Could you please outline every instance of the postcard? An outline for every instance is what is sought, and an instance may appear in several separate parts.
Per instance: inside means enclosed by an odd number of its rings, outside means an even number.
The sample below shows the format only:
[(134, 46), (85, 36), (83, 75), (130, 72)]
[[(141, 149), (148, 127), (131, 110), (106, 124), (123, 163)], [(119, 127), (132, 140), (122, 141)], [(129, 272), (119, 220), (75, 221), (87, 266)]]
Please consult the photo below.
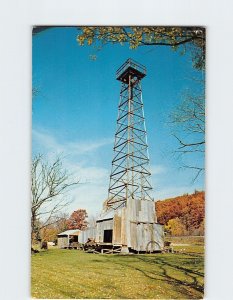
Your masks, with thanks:
[(36, 299), (199, 299), (204, 298), (205, 184), (205, 85), (206, 27), (194, 26), (55, 26), (34, 26), (32, 34), (32, 140), (31, 189), (31, 296)]

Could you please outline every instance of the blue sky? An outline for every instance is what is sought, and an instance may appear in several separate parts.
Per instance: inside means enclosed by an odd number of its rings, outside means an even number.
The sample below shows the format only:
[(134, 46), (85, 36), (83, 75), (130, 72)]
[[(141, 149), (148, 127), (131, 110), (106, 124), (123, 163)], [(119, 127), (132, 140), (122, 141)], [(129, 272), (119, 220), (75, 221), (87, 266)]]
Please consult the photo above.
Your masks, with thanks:
[[(182, 96), (186, 90), (195, 91), (200, 87), (191, 79), (202, 75), (193, 69), (190, 54), (182, 55), (165, 47), (140, 47), (136, 50), (129, 50), (128, 46), (112, 45), (106, 45), (97, 54), (97, 60), (93, 61), (89, 56), (94, 53), (93, 47), (79, 46), (76, 40), (77, 32), (76, 28), (54, 28), (43, 32), (33, 37), (33, 85), (40, 91), (33, 101), (32, 130), (32, 154), (43, 153), (49, 160), (61, 152), (64, 157), (64, 166), (83, 182), (69, 194), (73, 201), (68, 209), (68, 213), (79, 208), (86, 208), (90, 215), (97, 215), (101, 209), (103, 201), (107, 198), (107, 193), (113, 155), (113, 147), (120, 88), (120, 84), (115, 78), (115, 71), (130, 57), (147, 67), (147, 75), (142, 81), (144, 108), (145, 114), (152, 174), (151, 182), (154, 189), (153, 193), (155, 200), (176, 196), (185, 193), (192, 193), (195, 189), (204, 190), (204, 179), (202, 174), (193, 184), (194, 174), (192, 170), (180, 169), (181, 161), (172, 155), (173, 150), (177, 148), (177, 141), (171, 134), (171, 130), (167, 123), (169, 115), (182, 100)], [(197, 157), (189, 157), (188, 160), (191, 164), (196, 162)]]

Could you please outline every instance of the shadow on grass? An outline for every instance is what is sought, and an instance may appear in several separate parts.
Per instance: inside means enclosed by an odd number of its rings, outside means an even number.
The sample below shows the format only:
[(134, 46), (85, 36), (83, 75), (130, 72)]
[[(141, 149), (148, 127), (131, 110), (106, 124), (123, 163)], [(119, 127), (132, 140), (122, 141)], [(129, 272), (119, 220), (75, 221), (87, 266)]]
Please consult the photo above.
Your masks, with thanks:
[[(138, 257), (138, 259), (143, 261), (144, 262), (152, 264), (151, 263), (158, 265), (158, 264), (162, 265), (166, 265), (171, 267), (172, 268), (177, 269), (184, 272), (186, 275), (186, 273), (189, 274), (197, 275), (201, 277), (204, 277), (204, 274), (200, 272), (192, 270), (193, 269), (186, 268), (182, 266), (179, 265), (181, 264), (175, 264), (167, 261), (166, 259), (162, 258), (156, 258), (153, 260), (149, 259), (146, 257)], [(194, 263), (192, 262), (188, 262), (189, 265), (194, 265)], [(187, 263), (187, 262), (184, 263), (188, 264)]]
[[(204, 293), (204, 286), (199, 283), (197, 278), (199, 277), (203, 278), (204, 274), (198, 271), (193, 270), (183, 266), (181, 266), (182, 260), (178, 261), (175, 263), (168, 261), (167, 257), (161, 258), (163, 257), (157, 257), (153, 258), (145, 256), (134, 256), (138, 262), (143, 262), (153, 270), (148, 271), (137, 266), (133, 266), (132, 262), (113, 262), (116, 264), (138, 271), (148, 278), (158, 281), (166, 282), (171, 285), (176, 289), (185, 294), (190, 294), (190, 291), (187, 290), (188, 287), (202, 294)], [(156, 271), (151, 268), (151, 265), (155, 265), (158, 270)], [(182, 279), (182, 277), (185, 275), (186, 279), (187, 280), (179, 279), (180, 275)], [(177, 270), (176, 274), (170, 274)]]

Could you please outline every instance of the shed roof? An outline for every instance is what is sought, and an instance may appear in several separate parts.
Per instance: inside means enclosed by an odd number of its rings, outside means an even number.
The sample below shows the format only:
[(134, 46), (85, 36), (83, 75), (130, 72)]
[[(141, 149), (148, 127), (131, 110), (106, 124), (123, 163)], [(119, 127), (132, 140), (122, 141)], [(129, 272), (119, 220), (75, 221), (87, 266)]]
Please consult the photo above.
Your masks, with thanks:
[(66, 236), (71, 235), (79, 235), (80, 230), (79, 229), (75, 229), (73, 230), (68, 230), (58, 234), (58, 236), (63, 235), (68, 235)]
[(114, 210), (109, 210), (103, 213), (98, 217), (97, 222), (103, 221), (104, 220), (113, 219), (115, 212)]

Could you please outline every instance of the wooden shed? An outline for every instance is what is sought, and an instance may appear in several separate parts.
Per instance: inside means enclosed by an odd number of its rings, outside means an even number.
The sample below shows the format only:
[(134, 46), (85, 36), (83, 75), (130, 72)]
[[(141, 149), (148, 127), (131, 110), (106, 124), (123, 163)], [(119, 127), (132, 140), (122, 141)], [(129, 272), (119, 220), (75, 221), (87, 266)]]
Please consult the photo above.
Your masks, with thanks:
[(115, 246), (120, 245), (122, 248), (122, 252), (127, 252), (131, 251), (138, 252), (152, 252), (161, 251), (164, 246), (164, 233), (163, 226), (157, 222), (154, 203), (153, 201), (128, 199), (127, 206), (117, 210), (109, 210), (97, 220), (96, 241), (98, 243), (111, 244)]
[(79, 238), (80, 230), (76, 229), (72, 230), (68, 230), (64, 232), (60, 233), (57, 235), (58, 239), (57, 245), (58, 243), (58, 248), (64, 249), (65, 248), (69, 248), (72, 242), (73, 243), (77, 243), (79, 242)]

